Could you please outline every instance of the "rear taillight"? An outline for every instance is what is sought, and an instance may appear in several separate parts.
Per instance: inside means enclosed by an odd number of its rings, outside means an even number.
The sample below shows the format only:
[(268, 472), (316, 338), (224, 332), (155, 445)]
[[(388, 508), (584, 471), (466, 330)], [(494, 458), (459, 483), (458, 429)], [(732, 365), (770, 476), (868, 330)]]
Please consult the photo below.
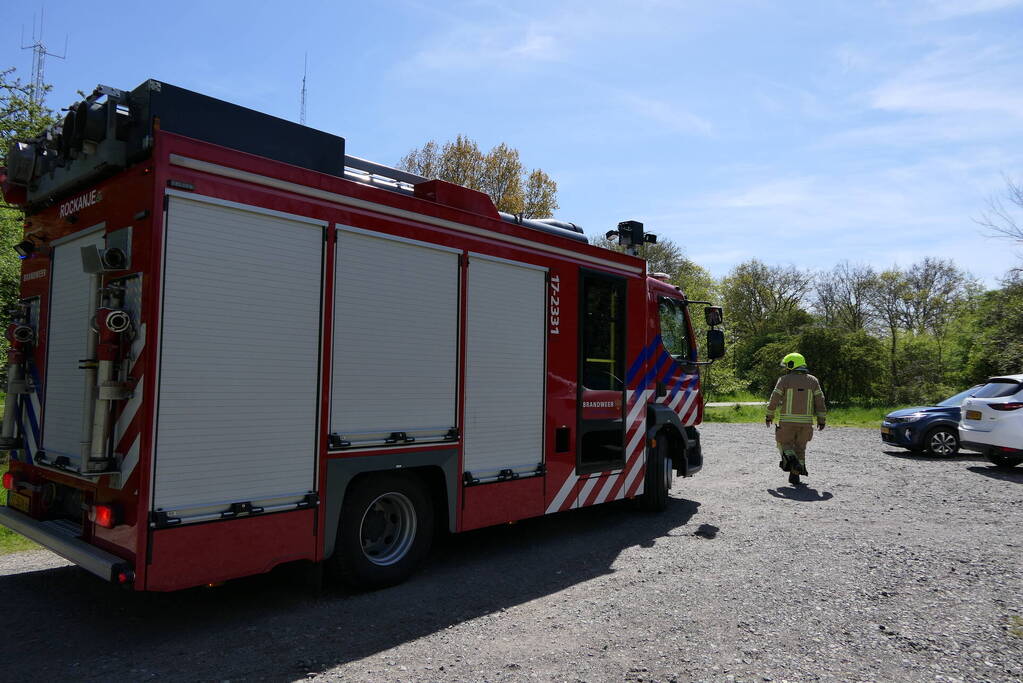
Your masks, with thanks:
[(7, 472), (2, 475), (2, 485), (4, 489), (9, 491), (14, 489), (14, 476), (11, 472)]
[(111, 505), (94, 505), (91, 511), (90, 519), (99, 526), (106, 528), (113, 528), (118, 522), (118, 516), (115, 507)]
[(1000, 411), (1013, 411), (1018, 409), (1023, 408), (1023, 402), (1007, 402), (1005, 403), (992, 403), (988, 405), (993, 409)]

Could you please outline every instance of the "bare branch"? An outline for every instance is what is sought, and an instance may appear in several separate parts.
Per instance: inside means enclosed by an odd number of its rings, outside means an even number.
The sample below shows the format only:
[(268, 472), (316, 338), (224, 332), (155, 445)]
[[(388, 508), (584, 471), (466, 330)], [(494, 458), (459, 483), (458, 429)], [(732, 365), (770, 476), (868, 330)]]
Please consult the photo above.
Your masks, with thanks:
[(1009, 176), (1003, 173), (1003, 178), (1006, 184), (1005, 197), (993, 196), (988, 199), (987, 208), (974, 222), (987, 230), (989, 237), (1004, 238), (1023, 243), (1023, 218), (1017, 215), (1018, 211), (1023, 209), (1023, 183), (1016, 182)]

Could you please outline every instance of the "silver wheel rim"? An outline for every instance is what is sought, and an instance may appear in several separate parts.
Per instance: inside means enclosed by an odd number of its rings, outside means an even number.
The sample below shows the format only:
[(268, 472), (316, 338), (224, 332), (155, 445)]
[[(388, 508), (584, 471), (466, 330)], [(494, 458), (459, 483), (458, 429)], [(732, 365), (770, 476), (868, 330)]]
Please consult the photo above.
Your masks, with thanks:
[(417, 518), (414, 505), (408, 497), (399, 492), (390, 492), (378, 496), (367, 507), (360, 524), (360, 540), (363, 553), (367, 560), (378, 566), (389, 566), (398, 562), (407, 555), (415, 538), (417, 527)]
[(941, 455), (949, 455), (955, 452), (956, 447), (955, 438), (950, 432), (940, 431), (932, 435), (930, 441), (930, 449), (935, 453)]

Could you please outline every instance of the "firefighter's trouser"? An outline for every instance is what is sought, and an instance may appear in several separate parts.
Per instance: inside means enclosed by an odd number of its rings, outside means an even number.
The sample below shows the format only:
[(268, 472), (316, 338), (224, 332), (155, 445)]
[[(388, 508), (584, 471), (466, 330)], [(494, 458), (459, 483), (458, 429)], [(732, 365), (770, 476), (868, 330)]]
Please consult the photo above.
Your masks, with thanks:
[(806, 445), (813, 437), (813, 428), (812, 424), (786, 422), (781, 422), (776, 425), (775, 435), (779, 453), (784, 457), (785, 451), (793, 451), (801, 465), (805, 466), (805, 457)]

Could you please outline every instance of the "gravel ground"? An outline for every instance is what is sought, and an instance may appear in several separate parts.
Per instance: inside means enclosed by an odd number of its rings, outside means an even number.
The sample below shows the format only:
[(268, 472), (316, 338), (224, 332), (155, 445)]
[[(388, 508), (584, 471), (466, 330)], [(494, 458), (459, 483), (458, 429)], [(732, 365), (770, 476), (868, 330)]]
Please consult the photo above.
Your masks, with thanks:
[(767, 427), (711, 423), (702, 429), (707, 466), (695, 478), (675, 481), (668, 511), (651, 516), (624, 504), (608, 505), (442, 539), (422, 572), (401, 587), (361, 595), (336, 588), (312, 596), (295, 567), (205, 590), (166, 595), (137, 595), (116, 590), (43, 550), (0, 557), (0, 599), (5, 608), (8, 644), (0, 678), (103, 680), (526, 681), (1018, 681), (1023, 679), (1023, 537), (1023, 468), (1003, 473), (972, 454), (944, 461), (884, 448), (875, 430), (828, 428), (810, 443), (808, 488), (794, 489), (784, 481)]

